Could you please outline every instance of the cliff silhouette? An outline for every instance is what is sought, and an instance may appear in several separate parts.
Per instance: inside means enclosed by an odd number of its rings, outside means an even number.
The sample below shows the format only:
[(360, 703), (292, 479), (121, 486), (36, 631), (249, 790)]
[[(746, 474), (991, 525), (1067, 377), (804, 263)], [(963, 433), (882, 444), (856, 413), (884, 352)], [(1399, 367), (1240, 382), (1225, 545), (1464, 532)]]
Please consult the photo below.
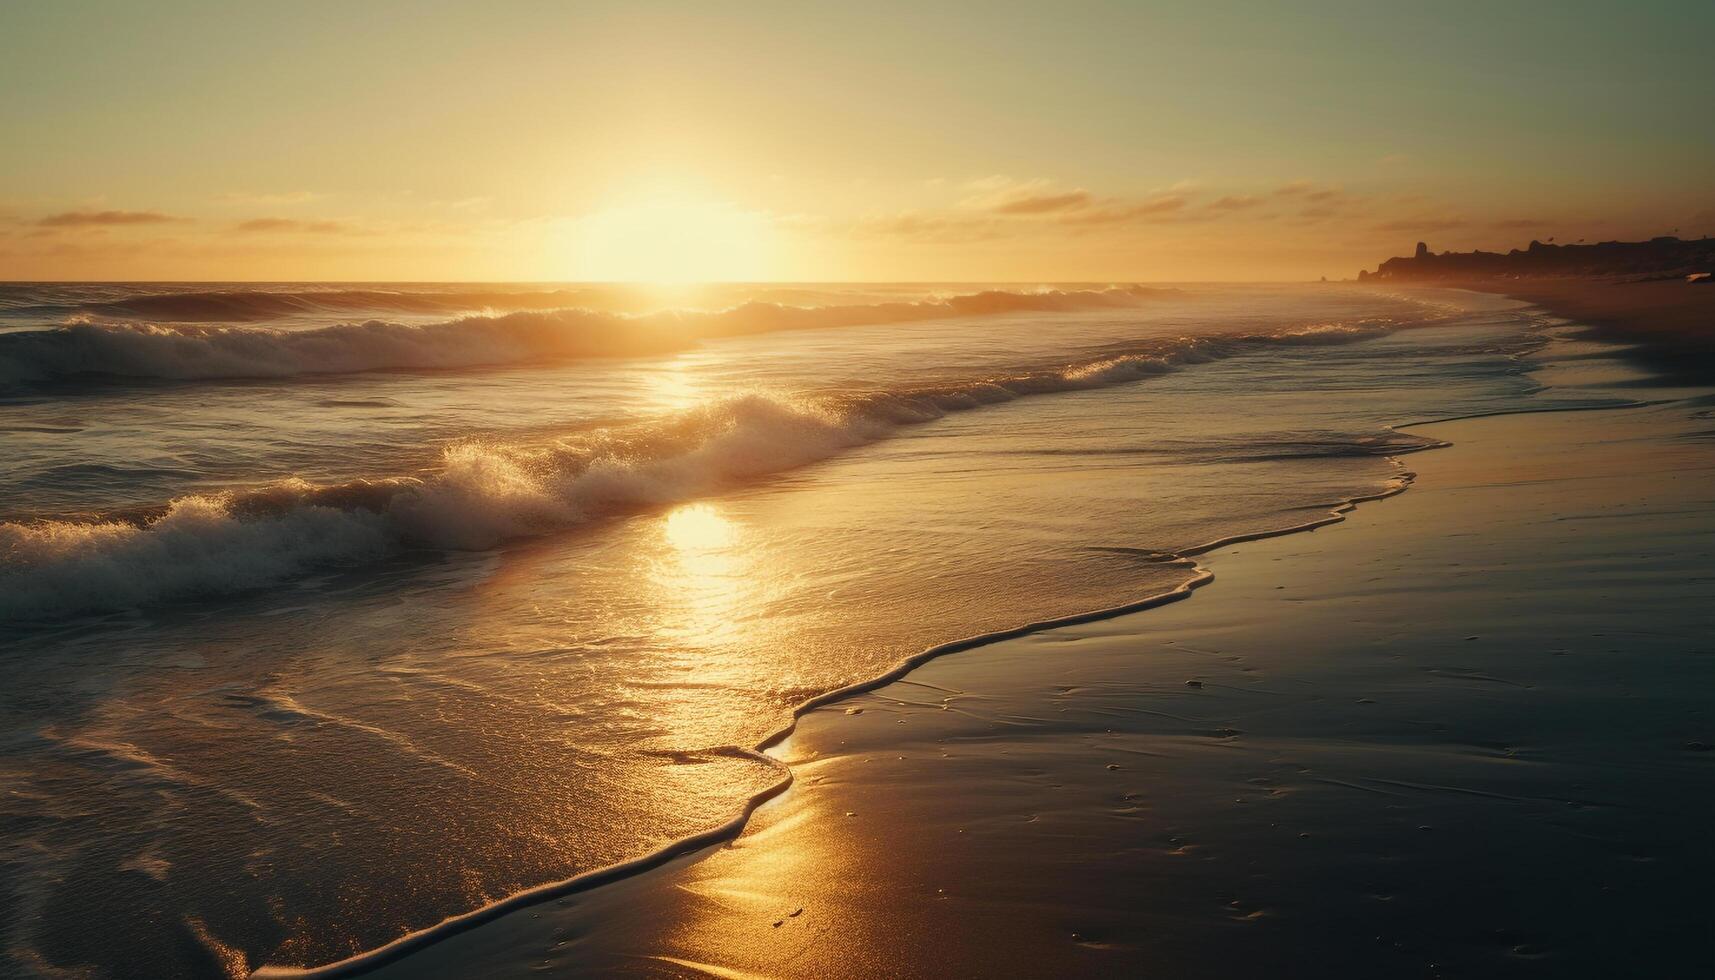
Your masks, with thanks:
[[(1715, 272), (1715, 237), (1684, 240), (1670, 235), (1639, 242), (1610, 242), (1557, 245), (1533, 240), (1526, 249), (1514, 249), (1505, 253), (1480, 251), (1434, 253), (1421, 241), (1412, 256), (1389, 258), (1373, 272), (1359, 271), (1358, 280), (1427, 281), (1465, 279), (1590, 278), (1668, 279)], [(1707, 284), (1711, 279), (1706, 275), (1700, 282)]]

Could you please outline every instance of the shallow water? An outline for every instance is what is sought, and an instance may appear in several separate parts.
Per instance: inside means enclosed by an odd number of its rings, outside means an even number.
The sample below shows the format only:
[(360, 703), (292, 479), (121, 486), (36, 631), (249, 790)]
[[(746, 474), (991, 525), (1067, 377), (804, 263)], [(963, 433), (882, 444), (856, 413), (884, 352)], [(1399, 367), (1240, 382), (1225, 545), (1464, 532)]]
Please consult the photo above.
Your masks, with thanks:
[[(1203, 287), (1129, 292), (1096, 286), (997, 294), (924, 287), (725, 291), (694, 313), (663, 317), (635, 295), (591, 303), (605, 329), (698, 323), (643, 353), (624, 343), (530, 345), (493, 348), (493, 325), (514, 313), (448, 308), (469, 298), (352, 299), (231, 325), (121, 326), (149, 304), (89, 311), (118, 297), (6, 296), (7, 318), (75, 321), (75, 327), (0, 348), (1, 406), (0, 665), (12, 681), (0, 698), (6, 796), (0, 825), (8, 953), (19, 970), (88, 966), (105, 975), (209, 974), (340, 959), (523, 889), (633, 857), (727, 820), (780, 773), (744, 751), (787, 723), (794, 705), (948, 639), (1124, 602), (1180, 585), (1191, 572), (1171, 554), (1223, 537), (1303, 524), (1343, 500), (1396, 486), (1404, 471), (1391, 456), (1431, 444), (1388, 424), (1541, 405), (1558, 396), (1531, 374), (1545, 321), (1504, 299), (1429, 289), (1388, 294), (1331, 287)], [(376, 358), (370, 340), (329, 323), (384, 319), (389, 338), (439, 330), (438, 361)], [(96, 359), (68, 361), (95, 330)], [(231, 297), (175, 310), (230, 310)], [(533, 321), (532, 338), (567, 325)]]

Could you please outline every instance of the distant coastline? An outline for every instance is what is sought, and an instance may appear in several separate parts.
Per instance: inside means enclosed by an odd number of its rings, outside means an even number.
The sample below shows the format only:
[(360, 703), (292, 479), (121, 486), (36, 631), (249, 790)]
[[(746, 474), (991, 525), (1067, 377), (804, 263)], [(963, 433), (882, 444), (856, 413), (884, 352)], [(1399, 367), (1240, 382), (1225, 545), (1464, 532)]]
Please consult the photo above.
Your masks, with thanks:
[(1709, 285), (1715, 268), (1715, 238), (1681, 239), (1671, 235), (1640, 242), (1611, 241), (1592, 244), (1555, 244), (1532, 240), (1526, 248), (1500, 252), (1433, 252), (1420, 240), (1412, 256), (1387, 258), (1374, 272), (1359, 270), (1359, 281), (1377, 280), (1426, 282), (1488, 278), (1516, 279), (1533, 278), (1596, 278), (1683, 279)]

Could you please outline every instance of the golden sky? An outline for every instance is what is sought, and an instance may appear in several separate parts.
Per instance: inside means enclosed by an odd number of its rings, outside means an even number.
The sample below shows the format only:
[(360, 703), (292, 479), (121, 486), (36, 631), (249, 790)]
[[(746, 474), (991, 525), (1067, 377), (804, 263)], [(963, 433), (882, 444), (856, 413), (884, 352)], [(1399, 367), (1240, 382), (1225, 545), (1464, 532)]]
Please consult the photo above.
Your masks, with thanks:
[(0, 128), (0, 279), (990, 281), (1293, 279), (1348, 276), (1425, 238), (1436, 248), (1514, 248), (1531, 240), (1715, 234), (1715, 142), (1707, 133), (1715, 6), (1705, 2), (1513, 3), (813, 3), (59, 3), (25, 0), (0, 6)]

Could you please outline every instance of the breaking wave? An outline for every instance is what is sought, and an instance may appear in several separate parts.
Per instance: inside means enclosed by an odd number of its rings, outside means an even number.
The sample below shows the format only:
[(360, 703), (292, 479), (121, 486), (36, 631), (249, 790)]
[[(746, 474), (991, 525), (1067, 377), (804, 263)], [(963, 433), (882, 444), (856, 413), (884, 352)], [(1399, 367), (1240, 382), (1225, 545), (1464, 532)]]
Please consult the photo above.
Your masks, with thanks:
[(247, 490), (182, 497), (145, 513), (0, 523), (0, 620), (46, 618), (76, 613), (129, 608), (164, 600), (240, 591), (291, 578), (312, 568), (380, 559), (412, 548), (479, 549), (629, 511), (691, 499), (823, 459), (946, 414), (1033, 395), (1120, 385), (1202, 362), (1273, 347), (1347, 343), (1387, 332), (1386, 325), (1313, 327), (1276, 334), (1163, 340), (1147, 348), (1056, 368), (886, 390), (832, 393), (791, 399), (760, 393), (743, 394), (659, 419), (520, 445), (470, 441), (449, 445), (436, 469), (420, 474), (323, 486), (296, 479)]
[[(918, 301), (815, 306), (752, 302), (722, 310), (625, 314), (578, 308), (516, 311), (499, 315), (473, 315), (426, 326), (378, 320), (299, 330), (188, 323), (78, 322), (50, 329), (0, 334), (0, 387), (114, 379), (184, 381), (210, 379), (278, 378), (302, 375), (470, 368), (612, 356), (638, 356), (680, 349), (706, 338), (783, 330), (837, 327), (1032, 312), (1073, 312), (1132, 307), (1170, 291), (1137, 286), (1098, 289), (1021, 291), (991, 290)], [(284, 306), (309, 302), (304, 297), (344, 296), (354, 304), (373, 295), (361, 292), (294, 294), (260, 292), (184, 294), (138, 297), (102, 305), (114, 312), (172, 320), (211, 319), (238, 321), (287, 315)], [(446, 295), (389, 293), (404, 302), (443, 302)], [(571, 294), (520, 294), (548, 304)], [(452, 294), (455, 299), (476, 300), (488, 294)]]
[(237, 290), (136, 295), (110, 300), (79, 303), (66, 309), (99, 316), (136, 318), (173, 322), (256, 322), (296, 316), (366, 310), (426, 314), (488, 309), (502, 311), (548, 310), (584, 305), (588, 297), (588, 290), (508, 291), (402, 291), (371, 289), (289, 291), (273, 290)]

